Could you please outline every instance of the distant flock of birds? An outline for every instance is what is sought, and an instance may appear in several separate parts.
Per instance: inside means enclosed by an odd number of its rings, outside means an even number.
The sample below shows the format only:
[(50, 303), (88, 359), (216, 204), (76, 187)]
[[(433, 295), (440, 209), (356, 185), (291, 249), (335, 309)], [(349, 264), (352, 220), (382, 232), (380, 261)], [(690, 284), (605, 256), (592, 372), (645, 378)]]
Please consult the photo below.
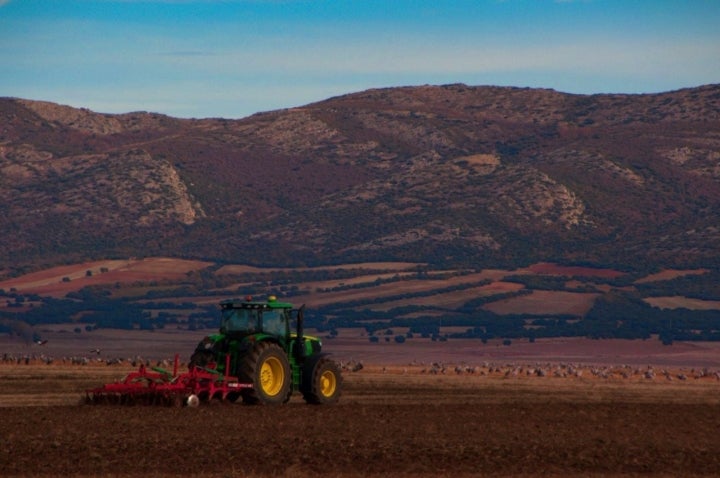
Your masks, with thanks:
[[(640, 378), (648, 380), (661, 379), (669, 381), (675, 380), (702, 379), (707, 378), (720, 381), (720, 370), (712, 370), (706, 367), (698, 367), (686, 368), (681, 367), (669, 368), (657, 368), (651, 365), (644, 366), (622, 365), (599, 365), (572, 363), (545, 363), (523, 364), (510, 363), (498, 364), (486, 361), (480, 365), (456, 364), (447, 364), (440, 362), (432, 362), (428, 364), (421, 362), (414, 361), (406, 366), (396, 367), (382, 367), (381, 373), (399, 373), (403, 374), (414, 373), (433, 375), (464, 375), (491, 376), (504, 378), (535, 377), (574, 378), (590, 377), (604, 379), (623, 379)], [(362, 362), (351, 361), (339, 363), (343, 371), (354, 372), (364, 369)]]
[(112, 358), (103, 358), (99, 356), (101, 351), (100, 349), (92, 349), (86, 354), (67, 356), (57, 358), (49, 355), (41, 354), (25, 354), (17, 355), (9, 353), (4, 353), (0, 358), (0, 364), (23, 364), (27, 365), (36, 364), (44, 364), (49, 365), (53, 364), (74, 365), (88, 365), (92, 363), (103, 363), (109, 366), (114, 365), (129, 364), (133, 367), (137, 367), (141, 365), (149, 366), (170, 367), (173, 365), (173, 360), (165, 359), (153, 360), (139, 356), (127, 358), (116, 357)]

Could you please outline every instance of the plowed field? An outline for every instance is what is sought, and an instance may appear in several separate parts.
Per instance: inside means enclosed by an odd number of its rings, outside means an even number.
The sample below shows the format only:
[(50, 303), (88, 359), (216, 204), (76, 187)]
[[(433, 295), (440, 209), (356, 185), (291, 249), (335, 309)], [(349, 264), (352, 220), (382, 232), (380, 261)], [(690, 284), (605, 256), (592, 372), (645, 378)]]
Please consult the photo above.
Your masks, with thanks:
[(654, 382), (540, 377), (505, 378), (469, 375), (429, 375), (412, 372), (386, 373), (372, 369), (345, 374), (345, 388), (340, 402), (332, 406), (308, 406), (296, 395), (287, 405), (277, 407), (234, 404), (207, 405), (199, 408), (169, 408), (142, 406), (92, 406), (76, 404), (84, 388), (102, 383), (122, 369), (59, 368), (50, 373), (17, 366), (0, 368), (0, 476), (208, 476), (212, 477), (327, 476), (441, 476), (720, 476), (720, 384), (715, 380)]

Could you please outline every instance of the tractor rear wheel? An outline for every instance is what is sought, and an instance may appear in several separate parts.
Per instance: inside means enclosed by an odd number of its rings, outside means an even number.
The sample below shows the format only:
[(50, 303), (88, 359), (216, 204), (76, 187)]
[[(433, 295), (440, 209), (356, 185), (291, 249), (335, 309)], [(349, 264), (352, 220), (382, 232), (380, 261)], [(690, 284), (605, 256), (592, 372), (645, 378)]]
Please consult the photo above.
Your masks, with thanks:
[(242, 393), (243, 402), (250, 404), (281, 404), (287, 402), (292, 392), (291, 382), (292, 378), (289, 362), (286, 354), (277, 344), (269, 342), (260, 342), (254, 348), (243, 360), (241, 367), (240, 379), (244, 382), (249, 382), (253, 384), (253, 388), (245, 389)]
[(303, 375), (303, 382), (302, 391), (304, 400), (310, 404), (330, 404), (338, 401), (341, 392), (342, 384), (342, 377), (339, 368), (335, 362), (322, 356), (313, 364), (309, 364), (308, 370)]

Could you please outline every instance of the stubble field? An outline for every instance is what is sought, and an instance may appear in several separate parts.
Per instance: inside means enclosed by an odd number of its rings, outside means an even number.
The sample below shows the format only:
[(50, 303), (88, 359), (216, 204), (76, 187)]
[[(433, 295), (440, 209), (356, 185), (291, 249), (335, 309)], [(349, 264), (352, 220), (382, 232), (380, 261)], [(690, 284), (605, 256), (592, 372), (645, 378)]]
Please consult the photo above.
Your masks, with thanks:
[(476, 373), (429, 373), (419, 366), (366, 366), (361, 372), (344, 372), (345, 386), (340, 402), (331, 406), (308, 406), (297, 395), (286, 405), (277, 407), (222, 404), (193, 408), (131, 407), (78, 405), (83, 390), (122, 377), (131, 367), (94, 364), (87, 366), (0, 364), (0, 476), (207, 476), (211, 477), (400, 476), (716, 476), (720, 475), (720, 384), (715, 376), (683, 380), (647, 379), (641, 376), (598, 378), (587, 372), (582, 376), (562, 377), (484, 369)]

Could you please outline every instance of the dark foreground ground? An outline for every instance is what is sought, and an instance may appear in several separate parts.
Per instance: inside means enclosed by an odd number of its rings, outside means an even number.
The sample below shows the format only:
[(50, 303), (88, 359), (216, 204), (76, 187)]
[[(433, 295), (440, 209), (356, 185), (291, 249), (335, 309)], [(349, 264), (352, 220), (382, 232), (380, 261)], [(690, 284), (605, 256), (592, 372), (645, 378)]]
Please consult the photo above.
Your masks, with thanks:
[[(396, 374), (367, 371), (346, 375), (346, 385), (341, 402), (332, 406), (307, 406), (297, 397), (280, 407), (221, 404), (190, 408), (54, 405), (60, 395), (77, 393), (73, 388), (94, 379), (89, 372), (58, 374), (56, 378), (40, 377), (34, 382), (0, 369), (5, 405), (0, 407), (0, 476), (209, 476), (213, 477), (406, 476), (720, 476), (720, 383), (708, 381), (661, 383), (597, 381), (593, 379), (555, 380), (551, 378), (507, 379), (485, 377)], [(49, 384), (61, 391), (48, 405), (23, 406), (8, 390), (19, 386), (24, 394), (37, 393)]]

